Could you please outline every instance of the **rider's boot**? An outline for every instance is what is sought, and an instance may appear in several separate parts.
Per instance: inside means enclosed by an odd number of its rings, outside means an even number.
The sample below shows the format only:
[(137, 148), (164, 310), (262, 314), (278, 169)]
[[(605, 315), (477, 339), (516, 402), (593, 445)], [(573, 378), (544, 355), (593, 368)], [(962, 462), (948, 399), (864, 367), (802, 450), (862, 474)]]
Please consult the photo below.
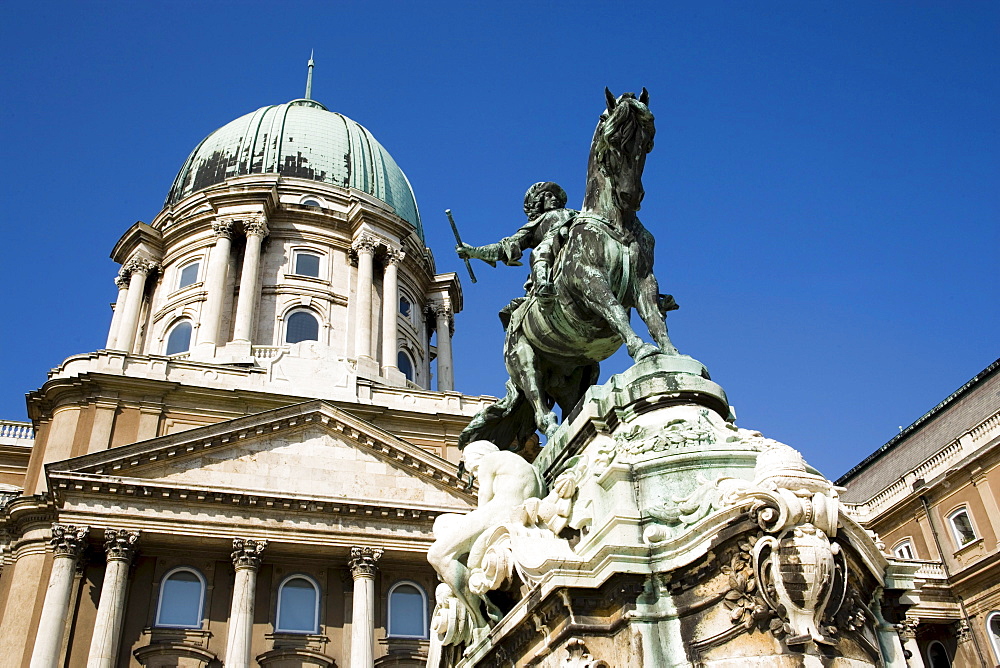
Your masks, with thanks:
[(550, 277), (549, 265), (546, 261), (539, 259), (532, 265), (532, 279), (535, 286), (535, 294), (539, 302), (544, 305), (551, 304), (554, 300), (556, 293), (553, 283)]

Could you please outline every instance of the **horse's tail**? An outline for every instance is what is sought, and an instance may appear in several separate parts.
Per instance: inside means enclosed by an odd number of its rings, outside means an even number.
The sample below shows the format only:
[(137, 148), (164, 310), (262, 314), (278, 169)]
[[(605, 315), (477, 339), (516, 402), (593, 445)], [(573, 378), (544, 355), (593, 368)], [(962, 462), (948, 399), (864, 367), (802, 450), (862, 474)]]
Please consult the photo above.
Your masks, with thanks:
[(480, 411), (460, 434), (457, 445), (461, 450), (470, 443), (479, 440), (490, 441), (502, 449), (514, 451), (521, 450), (535, 433), (536, 428), (533, 409), (522, 393), (511, 380), (506, 385), (506, 394), (504, 398)]

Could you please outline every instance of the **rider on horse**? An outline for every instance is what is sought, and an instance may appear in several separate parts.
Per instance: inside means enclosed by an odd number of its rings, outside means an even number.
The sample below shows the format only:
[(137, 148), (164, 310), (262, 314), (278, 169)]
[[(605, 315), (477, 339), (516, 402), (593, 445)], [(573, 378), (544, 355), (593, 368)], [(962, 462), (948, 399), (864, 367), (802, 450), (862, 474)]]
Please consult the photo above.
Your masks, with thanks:
[[(494, 266), (500, 261), (509, 266), (521, 266), (520, 258), (527, 249), (533, 249), (530, 262), (531, 273), (524, 287), (527, 295), (533, 292), (541, 302), (550, 301), (555, 295), (551, 272), (555, 260), (565, 236), (565, 230), (579, 212), (565, 207), (568, 199), (564, 189), (554, 182), (540, 182), (531, 186), (526, 193), (523, 207), (529, 221), (512, 235), (492, 244), (475, 247), (464, 244), (456, 245), (456, 251), (461, 259), (473, 258), (482, 260)], [(513, 310), (523, 301), (523, 297), (514, 300), (501, 311), (501, 318), (506, 325)]]

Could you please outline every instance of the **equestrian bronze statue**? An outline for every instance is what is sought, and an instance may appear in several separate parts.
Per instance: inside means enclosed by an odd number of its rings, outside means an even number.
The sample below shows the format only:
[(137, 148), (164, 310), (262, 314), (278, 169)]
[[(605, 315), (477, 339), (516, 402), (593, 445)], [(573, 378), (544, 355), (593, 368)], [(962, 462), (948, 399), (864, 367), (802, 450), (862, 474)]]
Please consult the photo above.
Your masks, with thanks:
[[(527, 199), (524, 206), (530, 222), (519, 233), (496, 244), (480, 247), (458, 246), (459, 256), (514, 264), (525, 247), (543, 248), (541, 268), (534, 267), (526, 296), (511, 303), (501, 314), (506, 326), (505, 363), (510, 376), (503, 399), (477, 414), (460, 436), (459, 447), (478, 440), (490, 440), (500, 446), (517, 450), (538, 430), (551, 437), (560, 423), (553, 409), (557, 403), (565, 416), (599, 378), (599, 363), (616, 352), (623, 343), (635, 362), (656, 354), (676, 355), (665, 325), (666, 312), (678, 307), (670, 295), (661, 295), (653, 272), (654, 240), (636, 216), (644, 195), (641, 179), (647, 155), (653, 148), (654, 118), (648, 107), (648, 93), (644, 88), (638, 98), (630, 92), (616, 98), (606, 89), (607, 111), (602, 113), (592, 140), (583, 205), (578, 213), (564, 207), (565, 198), (547, 207), (559, 212), (559, 223), (533, 227)], [(630, 308), (638, 311), (656, 345), (643, 341), (629, 323)], [(536, 184), (533, 188), (554, 193), (553, 184)], [(529, 227), (533, 234), (520, 234)]]

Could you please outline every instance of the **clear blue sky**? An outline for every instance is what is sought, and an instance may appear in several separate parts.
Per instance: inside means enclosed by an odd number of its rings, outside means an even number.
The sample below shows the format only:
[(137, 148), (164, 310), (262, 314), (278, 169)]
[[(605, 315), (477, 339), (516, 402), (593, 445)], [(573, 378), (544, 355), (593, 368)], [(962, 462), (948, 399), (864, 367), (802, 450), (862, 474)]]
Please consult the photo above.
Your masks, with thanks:
[[(648, 87), (659, 131), (646, 167), (643, 221), (657, 236), (656, 274), (682, 306), (668, 321), (675, 344), (707, 365), (736, 408), (740, 424), (791, 444), (831, 478), (846, 470), (999, 356), (997, 259), (1000, 231), (1000, 3), (992, 2), (796, 2), (502, 3), (385, 3), (7, 2), (0, 11), (0, 129), (4, 148), (0, 210), (7, 259), (3, 264), (0, 418), (23, 419), (25, 393), (43, 384), (47, 370), (71, 354), (99, 349), (105, 341), (117, 267), (107, 257), (118, 237), (136, 220), (153, 220), (186, 154), (208, 133), (245, 112), (302, 96), (308, 51), (316, 49), (315, 98), (367, 126), (408, 173), (441, 271), (462, 271), (442, 210), (451, 207), (468, 242), (489, 243), (520, 225), (523, 190), (537, 180), (557, 180), (577, 205), (582, 200), (587, 149), (607, 85), (616, 93)], [(466, 310), (456, 319), (457, 388), (471, 394), (501, 394), (504, 378), (497, 310), (520, 289), (525, 270), (477, 265), (479, 284), (464, 283)], [(620, 356), (605, 365), (606, 376), (627, 364)]]

